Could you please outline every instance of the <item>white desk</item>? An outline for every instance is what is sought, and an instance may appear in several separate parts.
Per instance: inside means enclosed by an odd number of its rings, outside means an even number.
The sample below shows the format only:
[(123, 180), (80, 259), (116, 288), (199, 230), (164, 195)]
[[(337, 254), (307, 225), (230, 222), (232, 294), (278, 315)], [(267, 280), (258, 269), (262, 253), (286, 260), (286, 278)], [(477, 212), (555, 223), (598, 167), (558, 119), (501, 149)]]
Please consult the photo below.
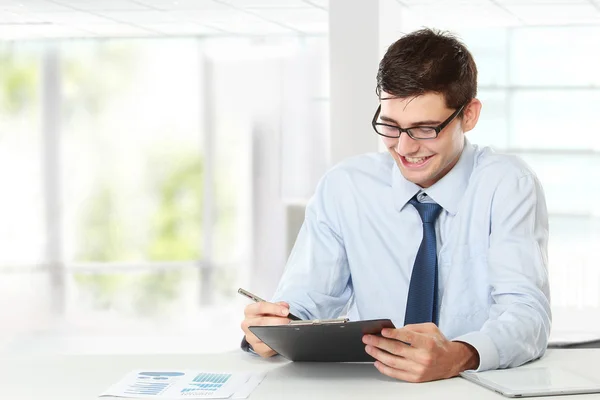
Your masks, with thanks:
[[(33, 357), (0, 357), (0, 398), (9, 400), (92, 400), (132, 369), (178, 369), (182, 368), (219, 371), (235, 371), (252, 370), (269, 371), (264, 381), (250, 396), (250, 400), (273, 399), (361, 399), (430, 399), (434, 398), (449, 399), (503, 399), (500, 395), (459, 378), (422, 384), (413, 384), (392, 380), (382, 375), (370, 364), (330, 364), (290, 363), (281, 357), (265, 360), (237, 351), (229, 353), (206, 355), (76, 355)], [(572, 349), (566, 350), (549, 350), (544, 358), (530, 366), (551, 365), (560, 365), (600, 377), (598, 362), (600, 358), (600, 349)], [(560, 397), (574, 399), (600, 399), (600, 394)], [(30, 375), (36, 376), (35, 380), (30, 379)]]

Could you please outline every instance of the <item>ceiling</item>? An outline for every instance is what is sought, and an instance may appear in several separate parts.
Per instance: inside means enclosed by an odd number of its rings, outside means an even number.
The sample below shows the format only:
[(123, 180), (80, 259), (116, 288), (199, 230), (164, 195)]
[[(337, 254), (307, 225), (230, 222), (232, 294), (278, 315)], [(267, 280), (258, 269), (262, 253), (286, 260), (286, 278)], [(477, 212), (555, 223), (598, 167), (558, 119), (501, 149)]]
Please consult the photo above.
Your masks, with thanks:
[[(9, 40), (70, 37), (115, 37), (213, 35), (325, 34), (328, 29), (328, 0), (0, 0), (0, 40)], [(448, 25), (450, 20), (460, 27), (470, 26), (561, 25), (600, 25), (600, 0), (385, 0), (396, 2), (412, 15), (417, 16), (423, 23)]]
[(143, 36), (186, 35), (276, 34), (323, 33), (327, 31), (328, 19), (327, 6), (328, 0), (0, 0), (0, 39), (19, 39), (49, 37)]
[(563, 26), (600, 25), (600, 0), (446, 0), (396, 0), (427, 24), (433, 24), (461, 28), (500, 26)]

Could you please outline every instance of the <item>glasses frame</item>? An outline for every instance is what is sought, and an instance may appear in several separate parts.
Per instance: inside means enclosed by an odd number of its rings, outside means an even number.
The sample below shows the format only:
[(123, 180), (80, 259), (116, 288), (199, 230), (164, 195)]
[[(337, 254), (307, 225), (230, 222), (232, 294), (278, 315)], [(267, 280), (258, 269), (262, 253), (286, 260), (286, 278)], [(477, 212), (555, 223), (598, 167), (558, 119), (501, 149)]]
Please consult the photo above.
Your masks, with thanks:
[[(439, 136), (440, 132), (456, 118), (462, 111), (465, 108), (466, 104), (465, 104), (452, 113), (447, 119), (437, 126), (416, 126), (409, 128), (402, 128), (396, 125), (381, 123), (377, 122), (381, 109), (381, 105), (379, 105), (373, 118), (372, 122), (372, 126), (375, 131), (378, 135), (386, 137), (395, 139), (401, 136), (402, 132), (406, 132), (412, 139), (417, 140), (430, 140), (435, 139)], [(411, 132), (412, 129), (416, 129), (418, 128), (428, 128), (433, 129), (436, 133), (434, 137), (425, 138), (415, 137)], [(391, 136), (380, 133), (377, 129), (377, 126), (385, 126), (390, 128), (394, 128), (398, 130), (398, 136)]]

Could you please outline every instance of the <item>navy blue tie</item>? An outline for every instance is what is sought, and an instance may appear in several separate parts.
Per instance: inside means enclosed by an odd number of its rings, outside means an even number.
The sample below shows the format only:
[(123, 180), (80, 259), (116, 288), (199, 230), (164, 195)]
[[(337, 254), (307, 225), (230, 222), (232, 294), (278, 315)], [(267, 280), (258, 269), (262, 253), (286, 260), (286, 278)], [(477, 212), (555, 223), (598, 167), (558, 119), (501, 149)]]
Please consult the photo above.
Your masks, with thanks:
[(423, 226), (423, 238), (416, 257), (412, 272), (409, 289), (405, 318), (405, 324), (412, 324), (429, 322), (438, 323), (437, 306), (437, 277), (438, 273), (437, 264), (437, 256), (435, 226), (435, 222), (443, 207), (435, 203), (419, 203), (414, 197), (409, 201), (417, 210), (422, 220)]

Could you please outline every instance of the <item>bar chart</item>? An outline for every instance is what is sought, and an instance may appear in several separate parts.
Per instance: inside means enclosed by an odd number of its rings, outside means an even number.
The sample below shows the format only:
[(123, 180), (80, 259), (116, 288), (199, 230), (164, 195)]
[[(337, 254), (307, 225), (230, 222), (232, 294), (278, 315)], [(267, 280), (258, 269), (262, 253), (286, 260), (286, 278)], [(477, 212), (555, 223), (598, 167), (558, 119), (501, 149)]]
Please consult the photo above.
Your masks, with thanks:
[(181, 389), (181, 396), (207, 396), (219, 390), (230, 378), (232, 374), (206, 373), (199, 373), (188, 385), (188, 387)]

